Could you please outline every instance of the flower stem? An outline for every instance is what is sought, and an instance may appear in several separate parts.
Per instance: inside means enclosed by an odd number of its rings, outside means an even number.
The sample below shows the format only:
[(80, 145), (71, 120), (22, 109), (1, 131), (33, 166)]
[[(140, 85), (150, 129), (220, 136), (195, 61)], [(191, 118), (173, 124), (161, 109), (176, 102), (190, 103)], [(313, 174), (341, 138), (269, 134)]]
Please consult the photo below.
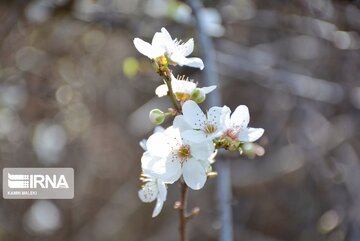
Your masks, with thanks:
[(171, 70), (169, 69), (165, 69), (167, 70), (162, 71), (159, 73), (160, 75), (163, 79), (168, 88), (168, 95), (172, 104), (174, 108), (177, 112), (179, 114), (181, 114), (181, 107), (179, 107), (177, 101), (176, 102), (176, 97), (171, 84)]
[(169, 93), (169, 97), (174, 107), (178, 113), (181, 113), (181, 110), (178, 105), (175, 98), (175, 95), (172, 88), (171, 81), (172, 80), (166, 79), (165, 78), (165, 82), (168, 88)]
[(183, 180), (182, 182), (181, 180), (181, 193), (179, 211), (179, 217), (180, 221), (179, 228), (180, 237), (180, 241), (187, 241), (187, 236), (186, 225), (188, 220), (186, 212), (187, 202), (187, 197), (188, 187)]

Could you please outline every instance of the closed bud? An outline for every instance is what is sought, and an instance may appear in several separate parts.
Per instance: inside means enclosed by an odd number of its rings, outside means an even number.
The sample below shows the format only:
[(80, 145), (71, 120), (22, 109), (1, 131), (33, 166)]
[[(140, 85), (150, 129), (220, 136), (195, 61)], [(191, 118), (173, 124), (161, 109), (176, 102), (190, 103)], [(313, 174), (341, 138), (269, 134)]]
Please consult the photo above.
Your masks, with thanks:
[(250, 158), (254, 158), (256, 154), (255, 152), (253, 143), (244, 143), (242, 146), (243, 154), (247, 155)]
[(164, 122), (165, 118), (165, 113), (158, 109), (154, 109), (150, 111), (149, 116), (150, 121), (154, 123), (155, 124), (162, 124)]
[(193, 92), (191, 94), (191, 100), (195, 101), (197, 103), (201, 103), (205, 101), (206, 97), (206, 95), (204, 91), (199, 88), (195, 88)]

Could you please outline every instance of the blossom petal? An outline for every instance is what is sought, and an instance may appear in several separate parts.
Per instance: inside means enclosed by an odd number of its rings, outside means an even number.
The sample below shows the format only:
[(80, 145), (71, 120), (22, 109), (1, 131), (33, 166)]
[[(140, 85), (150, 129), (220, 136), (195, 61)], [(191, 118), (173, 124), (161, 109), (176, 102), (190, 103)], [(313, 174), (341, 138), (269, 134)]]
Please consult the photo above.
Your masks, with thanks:
[(163, 34), (163, 40), (166, 42), (171, 42), (173, 41), (171, 36), (167, 30), (163, 27), (162, 26), (161, 31)]
[(183, 168), (183, 175), (185, 183), (193, 190), (197, 190), (201, 189), (204, 185), (207, 179), (205, 170), (201, 163), (193, 158), (191, 158), (184, 163)]
[(243, 142), (254, 142), (258, 140), (263, 134), (264, 133), (264, 129), (262, 128), (248, 128), (247, 130), (241, 131), (239, 136), (239, 140)]
[(164, 48), (164, 34), (161, 32), (156, 32), (153, 37), (151, 45), (155, 47)]
[(211, 107), (207, 113), (208, 124), (209, 123), (215, 125), (217, 129), (221, 128), (221, 123), (220, 123), (223, 111), (223, 108), (221, 107)]
[(208, 141), (210, 142), (196, 143), (191, 144), (191, 155), (197, 159), (202, 160), (207, 160), (210, 158), (214, 151), (215, 150), (214, 145), (212, 141)]
[(180, 116), (176, 116), (173, 122), (173, 126), (174, 128), (178, 128), (180, 131), (184, 131), (187, 130), (192, 129), (188, 122), (185, 119), (181, 114)]
[(194, 46), (194, 41), (192, 37), (191, 39), (189, 39), (186, 43), (182, 45), (183, 49), (183, 52), (184, 56), (188, 56), (189, 55), (193, 52)]
[(168, 88), (166, 84), (161, 84), (163, 85), (158, 86), (155, 91), (155, 92), (158, 97), (162, 97), (167, 95), (168, 92)]
[(164, 158), (153, 156), (149, 151), (145, 151), (147, 152), (144, 152), (141, 158), (141, 166), (143, 170), (144, 174), (148, 175), (153, 176), (153, 174), (158, 175), (156, 174), (161, 174), (165, 171), (161, 170), (165, 168)]
[(167, 196), (167, 190), (166, 186), (163, 181), (162, 181), (158, 179), (157, 181), (158, 189), (158, 198), (162, 200), (163, 201), (165, 201)]
[[(186, 59), (182, 61), (182, 65), (186, 65), (187, 66), (202, 69), (200, 70), (204, 69), (204, 65), (203, 61), (199, 58), (195, 57), (190, 57), (192, 58), (186, 58)], [(179, 65), (181, 65), (180, 62)]]
[(180, 178), (181, 174), (181, 164), (180, 162), (176, 160), (176, 161), (169, 160), (166, 158), (156, 158), (149, 156), (144, 154), (141, 160), (142, 163), (142, 167), (144, 174), (157, 178), (159, 178), (165, 182), (170, 183), (172, 183), (176, 181)]
[(172, 147), (176, 146), (177, 144), (181, 143), (181, 136), (180, 131), (179, 129), (174, 127), (175, 126), (170, 126), (165, 130), (164, 134), (167, 135), (168, 141), (167, 139), (167, 144), (168, 144)]
[(205, 115), (200, 108), (194, 101), (190, 100), (189, 100), (185, 102), (182, 108), (183, 112), (183, 115), (186, 121), (195, 129), (202, 129), (206, 122), (206, 117)]
[(152, 46), (152, 45), (146, 42), (139, 38), (135, 38), (133, 41), (134, 44), (137, 50), (142, 54), (146, 56), (151, 59), (155, 58), (162, 55), (161, 51), (160, 51)]
[(144, 139), (140, 141), (139, 144), (141, 148), (145, 151), (147, 151), (147, 141), (148, 140)]
[(232, 125), (242, 127), (240, 128), (245, 128), (248, 126), (250, 119), (249, 111), (247, 106), (243, 105), (241, 105), (237, 107), (231, 116), (231, 119)]
[(203, 87), (201, 88), (204, 93), (207, 94), (211, 92), (217, 88), (217, 86), (215, 85), (211, 85), (213, 86)]
[(232, 125), (231, 118), (230, 116), (231, 112), (230, 108), (225, 105), (223, 108), (224, 108), (224, 114), (225, 112), (224, 119), (222, 121), (224, 122), (222, 123), (220, 124), (222, 125), (226, 128), (224, 129), (229, 129), (233, 127)]
[(154, 155), (161, 157), (166, 157), (170, 151), (169, 148), (170, 148), (169, 145), (168, 139), (164, 132), (156, 132), (149, 137), (147, 141), (147, 150), (153, 154)]
[(158, 198), (152, 214), (152, 216), (153, 218), (157, 216), (158, 216), (162, 209), (164, 201)]
[(190, 141), (190, 142), (199, 143), (203, 142), (208, 140), (208, 139), (206, 135), (203, 131), (191, 130), (186, 130), (181, 133), (181, 134), (184, 139)]
[(211, 169), (211, 162), (210, 160), (212, 159), (209, 159), (205, 160), (199, 160), (200, 163), (203, 167), (205, 171), (206, 172), (211, 171), (212, 167)]
[(140, 191), (139, 189), (138, 195), (141, 201), (146, 202), (151, 202), (155, 200), (157, 196), (158, 192), (158, 190), (155, 183), (153, 182), (147, 182), (143, 187)]
[(192, 82), (188, 81), (182, 80), (173, 79), (172, 82), (173, 90), (176, 94), (178, 92), (182, 93), (191, 94), (194, 89), (196, 88), (196, 84)]
[(180, 179), (180, 178), (182, 174), (182, 170), (180, 162), (176, 162), (179, 164), (176, 168), (172, 170), (171, 175), (168, 175), (168, 177), (164, 178), (164, 180), (166, 183), (170, 183), (171, 184), (175, 182)]

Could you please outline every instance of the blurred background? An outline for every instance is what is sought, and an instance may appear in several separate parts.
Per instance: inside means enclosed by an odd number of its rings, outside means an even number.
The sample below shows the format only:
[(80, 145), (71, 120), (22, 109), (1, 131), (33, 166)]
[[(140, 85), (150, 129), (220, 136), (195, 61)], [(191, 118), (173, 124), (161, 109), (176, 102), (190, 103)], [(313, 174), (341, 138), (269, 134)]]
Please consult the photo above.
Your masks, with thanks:
[[(151, 134), (154, 127), (147, 118), (149, 110), (156, 107), (163, 109), (169, 107), (169, 100), (154, 98), (154, 90), (162, 82), (151, 68), (149, 61), (135, 50), (132, 41), (135, 36), (150, 41), (154, 33), (165, 26), (173, 36), (185, 40), (195, 37), (195, 56), (202, 56), (191, 10), (184, 2), (169, 0), (15, 0), (0, 2), (0, 167), (73, 167), (75, 171), (75, 198), (71, 200), (0, 200), (0, 241), (50, 240), (55, 241), (144, 241), (177, 240), (178, 214), (172, 208), (179, 195), (179, 185), (172, 185), (169, 189), (168, 199), (159, 217), (152, 219), (151, 213), (155, 203), (145, 204), (138, 199), (141, 149), (138, 142)], [(213, 37), (223, 102), (233, 109), (240, 104), (248, 104), (251, 114), (251, 126), (265, 128), (265, 135), (258, 141), (266, 150), (265, 156), (252, 159), (232, 156), (231, 169), (235, 241), (360, 241), (360, 144), (359, 131), (360, 109), (360, 1), (333, 0), (220, 0), (204, 2), (205, 8), (199, 13), (206, 21), (206, 32)], [(210, 179), (202, 190), (190, 193), (188, 205), (201, 207), (201, 214), (190, 223), (190, 240), (207, 241), (217, 240), (220, 225), (217, 214), (216, 179)], [(175, 68), (176, 74), (185, 74), (202, 85), (203, 81), (200, 70), (188, 68)]]

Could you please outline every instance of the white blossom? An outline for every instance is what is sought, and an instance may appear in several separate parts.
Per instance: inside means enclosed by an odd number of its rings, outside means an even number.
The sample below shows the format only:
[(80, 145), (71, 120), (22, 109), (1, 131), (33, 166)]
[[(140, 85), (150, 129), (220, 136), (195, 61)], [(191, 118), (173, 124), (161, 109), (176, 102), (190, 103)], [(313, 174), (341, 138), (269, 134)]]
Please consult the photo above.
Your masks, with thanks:
[(244, 105), (239, 105), (235, 110), (230, 117), (230, 108), (226, 107), (228, 110), (225, 119), (224, 123), (225, 127), (225, 135), (229, 137), (234, 140), (238, 140), (242, 142), (253, 142), (257, 140), (262, 136), (264, 132), (264, 128), (253, 128), (248, 126), (250, 120), (250, 116), (249, 112), (248, 107)]
[(167, 195), (167, 190), (165, 182), (164, 182), (160, 179), (151, 177), (150, 175), (143, 174), (145, 177), (144, 181), (145, 183), (142, 188), (138, 193), (139, 198), (144, 202), (152, 202), (156, 199), (158, 200), (157, 201), (154, 209), (152, 215), (152, 217), (156, 217), (161, 211)]
[[(180, 77), (176, 78), (176, 77), (172, 75), (171, 78), (171, 83), (173, 91), (177, 98), (181, 101), (180, 96), (184, 96), (184, 98), (190, 99), (191, 96), (193, 92), (197, 89), (197, 84), (188, 80), (183, 77)], [(162, 84), (156, 88), (155, 92), (158, 97), (162, 97), (166, 95), (167, 95), (168, 89), (167, 85), (166, 84)], [(198, 88), (198, 89), (204, 93), (204, 95), (205, 95), (213, 91), (216, 87), (215, 85), (211, 85), (213, 86)]]
[(173, 40), (171, 36), (165, 28), (161, 28), (161, 32), (156, 32), (152, 40), (151, 44), (146, 42), (139, 38), (135, 38), (133, 42), (137, 50), (144, 55), (151, 59), (155, 59), (156, 58), (164, 55), (173, 63), (177, 64), (181, 66), (188, 66), (203, 69), (204, 67), (203, 61), (199, 58), (193, 57), (187, 57), (193, 52), (194, 46), (194, 42), (192, 38), (185, 43), (180, 40), (174, 39)]
[(225, 117), (231, 110), (225, 106), (223, 107), (211, 107), (205, 115), (197, 104), (193, 100), (188, 100), (183, 104), (182, 109), (183, 115), (179, 115), (175, 118), (174, 123), (174, 127), (178, 128), (181, 130), (183, 138), (198, 143), (210, 141), (222, 135), (224, 131), (224, 125)]
[(181, 137), (179, 129), (169, 127), (163, 132), (157, 132), (150, 136), (147, 142), (147, 150), (143, 155), (141, 160), (143, 171), (156, 178), (159, 178), (166, 183), (172, 183), (178, 180), (182, 175), (185, 182), (189, 187), (195, 190), (201, 189), (205, 183), (207, 178), (206, 173), (210, 166), (209, 158), (211, 157), (214, 151), (214, 146), (212, 142), (194, 143), (186, 140)]

